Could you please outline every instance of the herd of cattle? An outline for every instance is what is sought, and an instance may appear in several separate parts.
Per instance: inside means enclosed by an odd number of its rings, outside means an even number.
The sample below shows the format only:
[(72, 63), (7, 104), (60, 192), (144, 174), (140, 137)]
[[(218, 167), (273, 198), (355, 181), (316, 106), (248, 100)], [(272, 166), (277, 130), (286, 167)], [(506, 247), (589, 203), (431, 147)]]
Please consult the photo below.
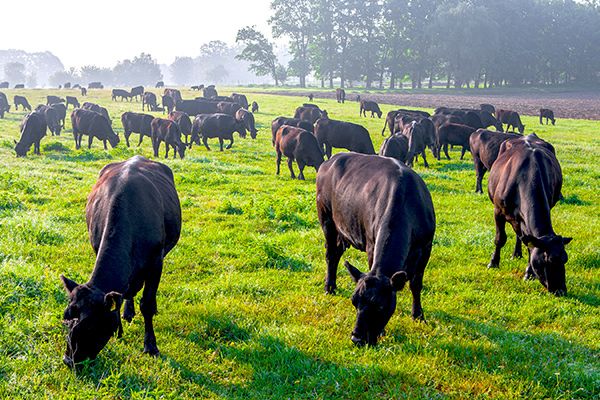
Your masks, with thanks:
[[(325, 238), (327, 268), (325, 293), (335, 293), (338, 264), (345, 250), (351, 246), (367, 253), (369, 269), (365, 274), (346, 262), (346, 267), (357, 285), (351, 299), (358, 313), (351, 338), (356, 345), (375, 344), (395, 310), (397, 293), (408, 283), (413, 296), (412, 317), (423, 320), (421, 297), (423, 277), (432, 249), (436, 220), (431, 195), (424, 181), (411, 167), (420, 154), (426, 167), (426, 148), (439, 160), (442, 149), (449, 160), (448, 145), (457, 145), (472, 153), (476, 175), (476, 192), (482, 192), (482, 177), (489, 170), (488, 194), (493, 204), (496, 229), (495, 248), (488, 267), (499, 267), (500, 250), (506, 243), (505, 225), (508, 221), (517, 235), (513, 256), (522, 257), (522, 243), (528, 247), (529, 257), (524, 279), (538, 279), (549, 292), (558, 295), (566, 294), (565, 269), (567, 258), (565, 247), (572, 239), (556, 234), (552, 226), (550, 210), (561, 199), (562, 173), (552, 145), (533, 134), (523, 136), (524, 127), (518, 113), (483, 104), (477, 109), (437, 108), (433, 115), (422, 111), (403, 109), (390, 111), (385, 118), (382, 135), (388, 134), (377, 156), (368, 131), (359, 124), (331, 119), (326, 111), (311, 102), (297, 108), (293, 117), (280, 116), (274, 119), (271, 126), (272, 144), (276, 150), (278, 175), (282, 158), (286, 156), (291, 176), (295, 178), (293, 162), (298, 163), (299, 179), (304, 179), (304, 167), (309, 166), (317, 169), (316, 200), (318, 216)], [(131, 321), (135, 313), (133, 298), (144, 287), (140, 308), (145, 321), (144, 352), (158, 354), (152, 319), (157, 310), (156, 295), (164, 257), (177, 243), (181, 230), (181, 210), (171, 170), (166, 165), (137, 156), (129, 160), (104, 166), (88, 200), (86, 218), (91, 242), (98, 258), (91, 279), (83, 286), (61, 275), (70, 302), (63, 316), (69, 330), (64, 361), (69, 367), (97, 355), (115, 333), (120, 336), (122, 332), (120, 308), (124, 300), (123, 320)], [(149, 114), (126, 112), (121, 116), (127, 146), (132, 133), (151, 137), (156, 157), (161, 141), (166, 143), (166, 158), (170, 148), (183, 159), (186, 148), (202, 141), (208, 150), (207, 138), (218, 138), (222, 151), (224, 138), (233, 143), (233, 132), (245, 137), (247, 130), (255, 139), (257, 130), (245, 95), (219, 96), (213, 86), (199, 88), (205, 96), (185, 101), (177, 89), (165, 89), (160, 108), (155, 94), (142, 90), (112, 90), (113, 101), (142, 98), (142, 107), (154, 111), (168, 111), (168, 119), (156, 118)], [(40, 105), (23, 120), (20, 140), (16, 146), (17, 155), (24, 156), (33, 143), (36, 154), (47, 127), (58, 136), (64, 126), (67, 107), (73, 105), (71, 119), (76, 146), (80, 148), (82, 135), (89, 135), (89, 147), (94, 137), (115, 147), (120, 137), (113, 131), (107, 109), (92, 103), (79, 104), (76, 98), (48, 96), (47, 105)], [(360, 99), (360, 114), (383, 115), (376, 102)], [(32, 110), (26, 98), (15, 96), (15, 107)], [(555, 123), (554, 114), (542, 108), (539, 119), (546, 118)], [(350, 151), (332, 156), (332, 148), (342, 148)], [(338, 102), (345, 102), (345, 92), (337, 90)], [(254, 102), (251, 109), (256, 112), (259, 106)]]

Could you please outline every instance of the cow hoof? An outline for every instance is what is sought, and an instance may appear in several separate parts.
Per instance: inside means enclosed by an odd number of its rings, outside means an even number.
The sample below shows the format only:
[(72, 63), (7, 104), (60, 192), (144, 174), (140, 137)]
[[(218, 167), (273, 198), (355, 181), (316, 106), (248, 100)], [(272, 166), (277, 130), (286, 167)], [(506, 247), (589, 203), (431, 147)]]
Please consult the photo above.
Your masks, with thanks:
[(528, 281), (536, 279), (534, 275), (527, 272), (526, 272), (523, 278), (524, 281)]
[(413, 320), (413, 321), (417, 322), (421, 322), (426, 323), (426, 321), (424, 317), (424, 314), (421, 312), (420, 314), (412, 316)]
[(331, 285), (326, 284), (325, 287), (325, 294), (334, 295), (336, 291), (336, 286), (335, 284)]
[(143, 353), (147, 354), (153, 357), (157, 357), (161, 354), (160, 353), (156, 345), (152, 346), (145, 346), (144, 349)]
[(523, 258), (522, 254), (518, 253), (519, 254), (514, 254), (512, 255), (512, 259), (521, 259)]
[(135, 315), (135, 312), (124, 312), (122, 316), (123, 319), (129, 323), (131, 323)]
[(490, 262), (487, 267), (488, 268), (492, 269), (493, 268), (499, 268), (499, 264), (498, 263)]

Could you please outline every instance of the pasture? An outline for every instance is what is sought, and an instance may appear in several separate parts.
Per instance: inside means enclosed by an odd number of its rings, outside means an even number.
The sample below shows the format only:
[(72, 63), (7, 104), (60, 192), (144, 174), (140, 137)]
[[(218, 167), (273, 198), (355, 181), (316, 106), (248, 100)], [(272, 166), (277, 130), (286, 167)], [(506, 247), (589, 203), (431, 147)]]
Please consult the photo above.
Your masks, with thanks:
[[(117, 148), (105, 151), (99, 141), (76, 152), (69, 117), (63, 136), (43, 138), (41, 156), (15, 157), (13, 139), (18, 139), (18, 126), (25, 113), (12, 111), (0, 123), (0, 398), (294, 398), (596, 398), (600, 392), (600, 230), (600, 146), (598, 121), (558, 119), (556, 126), (540, 126), (536, 117), (523, 117), (527, 134), (533, 131), (554, 145), (564, 173), (563, 200), (551, 212), (556, 233), (575, 238), (567, 248), (567, 297), (550, 296), (538, 281), (522, 281), (527, 259), (511, 260), (514, 234), (510, 228), (499, 270), (486, 269), (494, 241), (493, 207), (486, 195), (475, 195), (475, 175), (469, 154), (460, 162), (458, 147), (451, 152), (452, 161), (435, 161), (428, 150), (429, 170), (419, 161), (415, 167), (432, 194), (438, 222), (431, 259), (425, 272), (422, 300), (427, 323), (413, 322), (410, 316), (411, 297), (407, 289), (398, 294), (398, 306), (377, 348), (357, 348), (349, 339), (356, 315), (349, 298), (355, 286), (341, 264), (336, 295), (324, 295), (323, 282), (325, 271), (324, 243), (315, 208), (315, 170), (305, 169), (306, 181), (291, 180), (284, 161), (281, 176), (275, 176), (275, 152), (271, 145), (270, 121), (278, 115), (291, 115), (303, 98), (248, 93), (248, 99), (260, 103), (257, 140), (235, 138), (234, 148), (219, 153), (216, 140), (209, 140), (212, 151), (195, 145), (184, 160), (164, 160), (164, 143), (159, 158), (172, 168), (184, 213), (181, 241), (167, 257), (159, 290), (155, 330), (161, 356), (156, 359), (143, 354), (143, 320), (139, 312), (131, 324), (124, 322), (124, 338), (112, 339), (96, 360), (74, 373), (62, 364), (66, 332), (60, 321), (68, 299), (58, 278), (61, 273), (82, 284), (89, 278), (95, 259), (86, 230), (84, 210), (87, 196), (103, 165), (139, 154), (152, 158), (150, 139), (128, 149), (123, 139)], [(10, 102), (15, 93), (26, 95), (33, 107), (45, 101), (46, 94), (76, 94), (80, 101), (92, 101), (108, 108), (117, 132), (122, 133), (120, 114), (125, 111), (141, 112), (141, 102), (111, 102), (109, 90), (92, 90), (82, 99), (77, 91), (39, 90), (5, 90)], [(315, 99), (333, 118), (363, 124), (369, 131), (377, 151), (381, 145), (384, 119), (358, 117), (358, 103)], [(364, 271), (367, 264), (365, 254), (351, 249), (343, 256)], [(219, 94), (247, 93), (243, 88), (219, 88)], [(183, 98), (193, 98), (198, 93), (182, 90)], [(384, 115), (395, 106), (381, 104)]]

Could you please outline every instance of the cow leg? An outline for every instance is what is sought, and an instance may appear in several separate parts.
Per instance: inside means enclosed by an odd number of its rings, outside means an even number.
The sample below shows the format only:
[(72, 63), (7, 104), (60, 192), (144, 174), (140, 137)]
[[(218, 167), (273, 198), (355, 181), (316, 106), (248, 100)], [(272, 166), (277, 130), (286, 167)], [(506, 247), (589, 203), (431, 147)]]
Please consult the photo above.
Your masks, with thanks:
[(513, 256), (514, 259), (518, 259), (522, 258), (522, 244), (521, 240), (517, 234)]
[(40, 141), (37, 141), (34, 146), (34, 150), (35, 154), (40, 155), (41, 155), (40, 152)]
[(230, 140), (230, 142), (228, 146), (226, 146), (226, 149), (231, 149), (232, 146), (234, 142), (233, 134)]
[(483, 193), (482, 190), (482, 180), (485, 173), (485, 167), (479, 158), (474, 156), (474, 166), (476, 174), (476, 193)]
[(332, 146), (330, 144), (326, 144), (326, 151), (327, 159), (330, 159), (332, 155)]
[(449, 160), (452, 158), (449, 157), (448, 148), (448, 144), (444, 144), (443, 147), (444, 152), (448, 161)]
[(431, 248), (429, 245), (429, 247), (419, 252), (419, 257), (417, 257), (417, 263), (415, 273), (411, 279), (409, 285), (413, 298), (411, 314), (413, 319), (414, 320), (426, 321), (425, 320), (421, 303), (421, 293), (423, 285), (423, 272), (429, 259)]
[(290, 157), (288, 157), (288, 162), (287, 160), (288, 167), (290, 171), (291, 175), (291, 178), (294, 179), (296, 178), (293, 168), (293, 159)]
[(158, 157), (159, 147), (160, 143), (156, 138), (152, 137), (152, 141), (154, 157)]
[(211, 150), (209, 146), (208, 145), (208, 139), (205, 135), (203, 138), (203, 144), (205, 145), (206, 149), (210, 151)]
[(138, 146), (139, 147), (142, 143), (142, 142), (144, 135), (140, 133), (139, 141)]
[(107, 143), (106, 139), (104, 140), (103, 141), (104, 150), (107, 150)]
[(220, 137), (219, 136), (220, 151), (223, 151), (223, 139)]
[(276, 167), (277, 165), (276, 175), (279, 175), (280, 173), (280, 165), (282, 157), (282, 154), (278, 148), (277, 150), (277, 154)]
[(426, 159), (426, 157), (425, 148), (421, 153), (421, 155), (423, 159), (423, 161), (425, 168), (429, 168), (429, 165)]
[(502, 247), (506, 244), (507, 237), (505, 229), (506, 220), (500, 209), (495, 208), (494, 213), (496, 228), (495, 245), (495, 249), (490, 262), (488, 265), (488, 268), (498, 268), (500, 260), (500, 254)]
[(460, 160), (463, 160), (465, 152), (466, 152), (467, 148), (463, 146), (462, 148)]
[(333, 221), (329, 217), (328, 219), (321, 224), (325, 235), (326, 242), (325, 246), (326, 250), (327, 272), (325, 280), (325, 294), (335, 294), (336, 289), (337, 271), (340, 259), (344, 252), (344, 248), (340, 242), (337, 230)]
[(152, 269), (149, 273), (145, 283), (141, 301), (140, 302), (140, 310), (144, 318), (145, 329), (144, 346), (144, 352), (153, 356), (156, 356), (160, 353), (156, 344), (156, 339), (153, 327), (153, 317), (157, 312), (156, 296), (162, 270), (162, 260), (160, 260), (158, 265)]
[(306, 164), (305, 163), (301, 161), (297, 161), (298, 166), (300, 173), (299, 171), (298, 179), (301, 180), (305, 180), (305, 178), (303, 172), (304, 169)]
[(131, 133), (130, 133), (126, 131), (124, 133), (125, 140), (126, 138), (126, 143), (127, 147), (131, 147), (130, 146), (129, 138)]
[(91, 149), (92, 141), (93, 141), (93, 137), (90, 133), (88, 141), (88, 149)]
[(165, 150), (166, 148), (165, 155), (165, 159), (168, 159), (168, 157), (170, 146), (168, 142), (165, 142)]

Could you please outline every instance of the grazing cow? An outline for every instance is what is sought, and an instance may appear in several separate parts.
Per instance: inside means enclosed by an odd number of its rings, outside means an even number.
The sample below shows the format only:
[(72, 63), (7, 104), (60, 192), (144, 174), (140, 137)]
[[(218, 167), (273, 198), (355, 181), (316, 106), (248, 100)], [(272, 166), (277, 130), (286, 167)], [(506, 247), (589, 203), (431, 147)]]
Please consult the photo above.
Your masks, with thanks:
[(5, 81), (1, 82), (0, 83), (0, 88), (4, 89), (8, 89), (9, 87), (9, 82)]
[(50, 130), (53, 136), (55, 135), (59, 136), (61, 133), (61, 129), (62, 125), (58, 113), (56, 109), (52, 107), (44, 105), (38, 105), (35, 111), (43, 115), (44, 116), (47, 128)]
[(131, 102), (132, 95), (127, 91), (123, 89), (113, 89), (112, 92), (112, 100), (115, 101), (120, 97), (122, 102), (126, 99)]
[(144, 136), (152, 138), (151, 131), (151, 122), (155, 118), (151, 115), (140, 113), (126, 112), (122, 114), (121, 121), (123, 126), (124, 132), (124, 136), (126, 140), (127, 147), (130, 147), (129, 137), (130, 137), (132, 133), (136, 133), (140, 134), (138, 146), (141, 145)]
[(323, 162), (323, 154), (317, 141), (314, 135), (310, 132), (300, 128), (287, 125), (283, 125), (278, 130), (276, 134), (275, 147), (277, 158), (276, 162), (277, 168), (276, 174), (280, 175), (280, 165), (282, 156), (288, 157), (288, 167), (290, 171), (292, 180), (296, 178), (293, 168), (293, 161), (296, 161), (300, 172), (297, 179), (304, 180), (305, 178), (303, 172), (305, 166), (312, 166), (318, 172), (320, 166)]
[(355, 99), (356, 102), (360, 103), (361, 99), (361, 96), (359, 95), (357, 95)]
[(142, 96), (142, 111), (145, 111), (146, 106), (148, 110), (149, 111), (156, 111), (158, 107), (157, 100), (157, 98), (155, 94), (151, 92), (145, 92)]
[(319, 119), (327, 116), (327, 110), (320, 110), (317, 106), (311, 105), (310, 106), (304, 105), (305, 106), (298, 107), (295, 111), (294, 118), (301, 119), (309, 122), (313, 124)]
[(155, 157), (158, 157), (160, 144), (161, 142), (165, 142), (165, 146), (166, 150), (165, 154), (165, 158), (168, 158), (170, 147), (173, 147), (173, 158), (175, 159), (178, 153), (181, 159), (184, 158), (186, 146), (181, 140), (181, 132), (178, 124), (174, 121), (168, 119), (154, 118), (151, 123), (152, 142)]
[(310, 93), (307, 97), (308, 97), (309, 101), (312, 102), (314, 98), (314, 94)]
[(191, 144), (194, 140), (194, 138), (188, 142), (188, 137), (192, 132), (192, 122), (188, 114), (180, 111), (174, 111), (168, 114), (168, 119), (176, 122), (179, 127), (181, 134), (183, 134), (185, 139), (185, 144)]
[(509, 110), (505, 110), (499, 109), (497, 112), (497, 117), (498, 121), (502, 124), (506, 124), (506, 130), (508, 131), (512, 125), (513, 131), (518, 128), (519, 133), (523, 134), (525, 127), (521, 122), (520, 116), (517, 112)]
[(220, 151), (223, 151), (223, 141), (226, 139), (230, 141), (226, 148), (229, 149), (232, 147), (234, 141), (233, 136), (233, 132), (238, 132), (241, 138), (245, 138), (246, 132), (243, 123), (239, 122), (233, 117), (227, 114), (217, 113), (212, 114), (201, 114), (197, 115), (194, 121), (192, 131), (192, 138), (197, 138), (196, 144), (200, 144), (198, 139), (202, 136), (202, 141), (207, 150), (211, 151), (207, 141), (210, 138), (219, 138)]
[(380, 119), (382, 115), (382, 112), (376, 102), (367, 100), (361, 100), (360, 105), (360, 111), (359, 115), (362, 116), (364, 115), (366, 118), (366, 112), (369, 111), (371, 112), (371, 117), (375, 117), (374, 116), (376, 113)]
[[(407, 165), (412, 168), (413, 164), (413, 159), (420, 153), (423, 159), (423, 163), (426, 168), (430, 167), (426, 159), (425, 148), (430, 144), (430, 139), (425, 127), (416, 121), (413, 121), (404, 127), (402, 134), (407, 137), (409, 145), (409, 151), (407, 157)], [(433, 155), (436, 155), (435, 150)]]
[(163, 114), (165, 109), (170, 113), (171, 112), (175, 109), (175, 103), (172, 97), (168, 95), (163, 95), (162, 98)]
[(214, 85), (209, 85), (209, 86), (204, 88), (203, 91), (203, 96), (207, 98), (214, 98), (218, 96), (218, 93)]
[(176, 106), (176, 110), (184, 112), (190, 116), (194, 116), (200, 114), (207, 114), (218, 113), (218, 103), (206, 101), (196, 100), (185, 100), (177, 102)]
[(115, 133), (110, 125), (108, 120), (102, 115), (94, 111), (83, 109), (75, 109), (71, 115), (71, 119), (73, 130), (73, 134), (77, 150), (81, 147), (81, 139), (84, 134), (89, 136), (88, 145), (88, 149), (90, 149), (94, 138), (95, 137), (103, 142), (105, 151), (107, 148), (106, 142), (108, 141), (114, 149), (119, 142), (119, 138)]
[(275, 146), (275, 142), (276, 134), (279, 129), (282, 125), (287, 125), (301, 128), (310, 132), (314, 132), (314, 126), (310, 122), (296, 118), (290, 118), (281, 116), (276, 118), (272, 121), (272, 145)]
[(236, 112), (235, 117), (237, 121), (243, 124), (245, 129), (250, 132), (250, 135), (252, 139), (256, 138), (258, 132), (255, 126), (255, 121), (254, 117), (252, 113), (243, 108), (241, 108)]
[(112, 121), (110, 117), (106, 108), (90, 102), (85, 102), (82, 106), (81, 108), (87, 110), (94, 111), (100, 114), (109, 121), (109, 122), (112, 126)]
[(191, 86), (191, 90), (193, 91), (195, 90), (200, 91), (201, 89), (199, 85), (193, 85), (195, 86)]
[(228, 114), (234, 116), (238, 110), (242, 108), (241, 104), (230, 102), (221, 101), (217, 103), (217, 112), (220, 113)]
[(72, 105), (74, 109), (75, 108), (80, 108), (81, 106), (77, 98), (73, 96), (66, 96), (66, 107), (68, 108), (69, 105)]
[(484, 111), (494, 116), (496, 111), (494, 106), (490, 104), (484, 103), (482, 104), (480, 104), (480, 110)]
[(476, 193), (482, 193), (482, 180), (486, 171), (489, 171), (497, 158), (501, 144), (505, 141), (511, 139), (519, 138), (521, 135), (489, 131), (484, 129), (480, 129), (472, 134), (469, 139), (469, 145), (473, 158), (476, 175)]
[(87, 96), (87, 89), (84, 87), (80, 87), (81, 95), (82, 96)]
[(448, 153), (448, 144), (462, 146), (461, 156), (460, 159), (462, 160), (466, 151), (470, 149), (469, 138), (476, 130), (470, 126), (452, 123), (446, 123), (437, 130), (437, 142), (438, 148), (437, 153), (439, 161), (442, 146), (447, 159), (450, 160), (450, 157)]
[[(481, 129), (491, 125), (495, 126), (497, 130), (502, 131), (502, 125), (487, 113), (480, 110), (459, 109), (444, 107), (440, 107), (435, 110), (434, 115), (451, 115), (461, 119), (460, 123), (471, 127), (475, 129)], [(485, 127), (482, 121), (481, 115), (483, 115), (486, 120), (487, 125)]]
[(560, 164), (546, 143), (533, 134), (503, 142), (489, 177), (488, 188), (489, 197), (494, 205), (494, 215), (496, 227), (495, 249), (488, 267), (497, 269), (500, 259), (500, 251), (506, 242), (505, 223), (510, 222), (517, 236), (513, 257), (518, 258), (522, 256), (521, 241), (529, 248), (529, 260), (524, 279), (537, 278), (549, 292), (558, 295), (564, 295), (567, 291), (565, 280), (565, 264), (568, 258), (564, 247), (573, 239), (557, 235), (553, 229), (551, 219), (551, 209), (561, 198), (562, 174)]
[(71, 84), (70, 82), (66, 82), (66, 84), (65, 82), (63, 86), (64, 88), (65, 89), (69, 89), (71, 88)]
[(10, 110), (10, 105), (6, 96), (4, 93), (0, 92), (0, 118), (4, 118), (4, 116), (5, 112), (9, 112)]
[(65, 128), (65, 122), (67, 110), (66, 106), (64, 104), (58, 103), (59, 104), (54, 104), (50, 107), (55, 110), (56, 113), (59, 121), (63, 129)]
[(26, 97), (18, 95), (15, 95), (14, 98), (15, 110), (18, 110), (18, 106), (22, 106), (22, 110), (27, 110), (31, 112), (32, 110), (31, 106), (28, 101)]
[(338, 103), (344, 103), (345, 101), (346, 95), (345, 90), (341, 88), (337, 88), (336, 91), (336, 99)]
[(15, 142), (15, 150), (17, 157), (22, 157), (26, 155), (33, 144), (34, 147), (34, 154), (40, 155), (40, 141), (45, 135), (46, 137), (47, 127), (44, 115), (37, 112), (32, 112), (25, 117), (21, 124), (21, 136), (19, 142)]
[(81, 85), (79, 84), (74, 84), (72, 87), (72, 89), (80, 89), (81, 87)]
[(177, 89), (166, 88), (164, 91), (163, 95), (165, 96), (169, 96), (173, 99), (173, 103), (176, 104), (180, 101), (184, 100), (183, 99), (180, 91)]
[(382, 132), (382, 136), (386, 135), (384, 134), (387, 126), (389, 130), (391, 136), (396, 131), (395, 124), (396, 117), (401, 116), (409, 116), (414, 119), (429, 118), (430, 114), (424, 111), (401, 109), (396, 110), (388, 111)]
[(141, 99), (145, 91), (144, 87), (142, 86), (135, 86), (137, 87), (133, 87), (130, 92), (130, 97), (133, 98), (135, 97), (136, 101), (140, 101), (138, 100)]
[(240, 104), (242, 108), (248, 110), (249, 107), (249, 103), (246, 96), (247, 95), (234, 93), (231, 95), (231, 99), (232, 99), (234, 103), (236, 103)]
[(65, 101), (65, 99), (63, 99), (57, 96), (52, 95), (48, 95), (47, 97), (47, 101), (46, 105), (50, 106), (54, 104), (64, 103)]
[(394, 158), (403, 163), (406, 164), (408, 155), (408, 138), (403, 135), (399, 134), (394, 134), (387, 138), (383, 143), (380, 149), (379, 154), (380, 156), (384, 156)]
[(99, 177), (88, 198), (86, 209), (86, 221), (91, 244), (97, 256), (93, 272), (88, 282), (81, 285), (61, 275), (61, 280), (69, 298), (69, 304), (64, 313), (64, 321), (68, 328), (67, 346), (63, 361), (70, 368), (87, 359), (94, 359), (115, 333), (120, 337), (122, 333), (120, 310), (122, 301), (125, 300), (123, 318), (130, 322), (135, 314), (133, 298), (144, 287), (140, 308), (145, 325), (144, 352), (154, 356), (159, 354), (153, 327), (153, 317), (157, 312), (156, 296), (165, 257), (178, 242), (181, 230), (181, 208), (171, 169), (165, 165), (139, 156), (135, 156), (126, 161), (108, 164), (100, 172)]
[(546, 125), (548, 125), (548, 123), (549, 119), (552, 123), (552, 125), (555, 125), (555, 120), (554, 113), (551, 109), (541, 108), (540, 111), (540, 124), (543, 124), (543, 118), (547, 119), (546, 120)]
[(91, 89), (103, 89), (104, 87), (102, 83), (97, 81), (93, 82), (91, 82), (88, 84), (88, 88)]
[(24, 89), (25, 87), (25, 85), (23, 84), (16, 84), (14, 88), (17, 89)]
[(163, 88), (165, 85), (163, 81), (158, 81), (155, 86), (155, 88)]
[(251, 106), (251, 110), (253, 114), (259, 112), (259, 106), (257, 102), (255, 101), (253, 101)]
[(344, 148), (351, 151), (367, 154), (376, 154), (368, 131), (363, 126), (348, 122), (333, 120), (326, 118), (321, 118), (315, 124), (314, 133), (321, 149), (324, 149), (323, 153), (327, 156), (328, 160), (332, 155), (332, 148)]
[(431, 196), (423, 180), (414, 172), (392, 158), (351, 153), (343, 153), (336, 155), (322, 165), (317, 177), (316, 202), (319, 220), (325, 237), (327, 272), (325, 283), (325, 293), (334, 293), (336, 289), (336, 279), (338, 263), (346, 248), (351, 246), (367, 253), (369, 272), (363, 273), (349, 263), (344, 263), (356, 285), (351, 301), (357, 310), (357, 318), (351, 337), (352, 342), (357, 345), (375, 345), (396, 308), (396, 294), (409, 281), (413, 299), (412, 306), (412, 319), (424, 320), (421, 298), (423, 275), (431, 253), (436, 222)]

